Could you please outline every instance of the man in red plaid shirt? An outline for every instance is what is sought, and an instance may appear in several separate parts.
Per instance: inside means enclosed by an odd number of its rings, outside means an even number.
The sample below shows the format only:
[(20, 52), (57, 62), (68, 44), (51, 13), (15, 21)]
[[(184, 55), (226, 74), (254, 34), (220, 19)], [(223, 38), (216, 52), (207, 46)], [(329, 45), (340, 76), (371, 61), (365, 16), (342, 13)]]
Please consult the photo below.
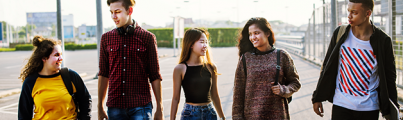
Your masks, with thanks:
[[(154, 119), (161, 120), (163, 119), (163, 113), (161, 83), (162, 79), (160, 73), (158, 60), (156, 40), (155, 35), (141, 28), (135, 21), (131, 19), (131, 16), (135, 2), (134, 0), (107, 0), (107, 3), (110, 8), (111, 16), (117, 27), (117, 28), (103, 34), (101, 40), (100, 51), (99, 66), (98, 101), (98, 119), (102, 120), (105, 119), (118, 120), (151, 119), (152, 110), (150, 82), (153, 89), (157, 107)], [(107, 116), (103, 106), (103, 105), (107, 89), (108, 87), (108, 97), (106, 105), (108, 107)]]

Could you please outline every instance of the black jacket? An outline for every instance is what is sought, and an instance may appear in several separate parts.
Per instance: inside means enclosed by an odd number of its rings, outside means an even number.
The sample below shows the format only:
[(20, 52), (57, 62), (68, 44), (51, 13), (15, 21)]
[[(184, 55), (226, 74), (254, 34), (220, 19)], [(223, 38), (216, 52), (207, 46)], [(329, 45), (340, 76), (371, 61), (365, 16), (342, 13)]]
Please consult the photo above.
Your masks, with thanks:
[[(380, 29), (373, 25), (373, 33), (370, 38), (370, 43), (373, 49), (378, 64), (379, 86), (377, 89), (378, 93), (379, 104), (380, 110), (383, 116), (390, 114), (389, 105), (389, 98), (393, 101), (395, 105), (399, 108), (397, 101), (396, 76), (396, 70), (394, 54), (391, 38)], [(336, 80), (338, 72), (339, 54), (340, 47), (344, 43), (347, 38), (349, 30), (351, 27), (349, 24), (345, 32), (337, 43), (336, 42), (338, 32), (340, 27), (336, 28), (331, 39), (322, 67), (319, 80), (318, 81), (316, 89), (313, 94), (312, 103), (326, 101), (333, 102), (333, 98), (335, 93), (336, 85)]]
[[(77, 104), (79, 105), (76, 104), (76, 109), (80, 110), (77, 114), (77, 119), (82, 120), (90, 120), (91, 116), (91, 104), (92, 102), (91, 97), (83, 81), (79, 75), (74, 71), (70, 69), (69, 72), (70, 78), (76, 89), (75, 98), (75, 103), (79, 103)], [(18, 119), (21, 120), (31, 120), (33, 116), (33, 112), (34, 102), (32, 96), (32, 90), (35, 85), (36, 81), (39, 76), (38, 72), (34, 74), (30, 75), (25, 79), (23, 83), (19, 101), (18, 108)]]

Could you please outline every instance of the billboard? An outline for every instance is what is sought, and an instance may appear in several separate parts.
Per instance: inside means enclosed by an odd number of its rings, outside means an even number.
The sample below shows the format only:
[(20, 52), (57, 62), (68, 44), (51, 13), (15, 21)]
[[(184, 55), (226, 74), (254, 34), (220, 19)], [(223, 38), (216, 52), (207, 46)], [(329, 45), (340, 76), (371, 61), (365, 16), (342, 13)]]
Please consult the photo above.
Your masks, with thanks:
[(79, 36), (78, 34), (79, 38), (87, 38), (87, 36), (86, 31), (87, 33), (86, 28), (87, 28), (86, 25), (81, 25), (83, 26), (79, 26), (78, 30)]
[(96, 37), (96, 26), (87, 26), (86, 29), (87, 37)]
[(34, 24), (37, 28), (46, 27), (52, 27), (52, 25), (56, 25), (57, 23), (57, 16), (56, 12), (35, 12), (31, 13), (26, 13), (27, 15), (27, 23), (30, 24)]
[(72, 26), (64, 26), (63, 29), (64, 34), (64, 38), (74, 38), (74, 27)]
[(0, 41), (4, 40), (3, 39), (3, 26), (1, 21), (0, 23)]

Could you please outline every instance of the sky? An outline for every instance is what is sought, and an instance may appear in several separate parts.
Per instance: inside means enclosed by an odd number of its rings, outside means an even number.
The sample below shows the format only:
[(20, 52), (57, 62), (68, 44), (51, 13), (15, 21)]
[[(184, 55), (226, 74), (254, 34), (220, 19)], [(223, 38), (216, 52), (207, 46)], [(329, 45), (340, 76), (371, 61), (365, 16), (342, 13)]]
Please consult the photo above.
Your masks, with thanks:
[[(193, 18), (193, 20), (202, 19), (211, 21), (228, 20), (239, 22), (245, 21), (252, 17), (263, 17), (269, 20), (279, 20), (298, 26), (309, 23), (308, 21), (312, 14), (313, 4), (318, 8), (322, 4), (323, 0), (136, 0), (136, 4), (133, 11), (132, 18), (141, 24), (144, 23), (157, 27), (164, 27), (173, 21), (173, 16), (179, 16), (187, 18)], [(26, 25), (26, 12), (56, 12), (56, 0), (0, 0), (0, 21), (6, 21), (12, 25), (17, 26), (22, 26)], [(73, 14), (74, 26), (77, 27), (83, 24), (90, 25), (96, 25), (96, 0), (61, 0), (61, 7), (63, 15)], [(102, 4), (102, 11), (103, 27), (116, 27), (110, 16), (109, 8), (106, 3), (106, 0), (101, 0)], [(330, 2), (330, 0), (325, 0), (325, 2)]]

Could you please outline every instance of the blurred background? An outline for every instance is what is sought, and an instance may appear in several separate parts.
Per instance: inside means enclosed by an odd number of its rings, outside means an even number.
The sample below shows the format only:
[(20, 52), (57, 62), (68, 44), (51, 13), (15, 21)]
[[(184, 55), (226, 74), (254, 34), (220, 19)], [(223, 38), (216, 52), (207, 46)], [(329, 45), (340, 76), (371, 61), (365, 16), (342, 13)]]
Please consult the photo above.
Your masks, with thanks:
[[(330, 119), (330, 112), (326, 112), (325, 118), (321, 118), (313, 113), (310, 97), (319, 76), (319, 67), (322, 63), (334, 29), (341, 24), (347, 24), (347, 8), (348, 0), (238, 0), (136, 0), (132, 17), (140, 26), (156, 35), (160, 60), (161, 73), (164, 79), (163, 83), (165, 118), (169, 118), (172, 83), (172, 69), (176, 65), (181, 39), (185, 30), (194, 27), (201, 27), (207, 29), (210, 33), (210, 44), (216, 52), (212, 52), (217, 64), (223, 73), (219, 85), (219, 89), (224, 110), (227, 116), (231, 117), (232, 93), (234, 72), (238, 60), (236, 44), (239, 31), (251, 17), (264, 17), (269, 21), (275, 34), (276, 41), (275, 46), (291, 52), (301, 78), (302, 87), (300, 91), (294, 95), (294, 99), (290, 109), (291, 117), (298, 119)], [(96, 78), (98, 70), (98, 43), (102, 34), (111, 30), (116, 27), (112, 20), (106, 0), (0, 0), (0, 64), (0, 116), (8, 116), (3, 119), (13, 119), (17, 117), (18, 95), (21, 85), (21, 81), (17, 79), (24, 60), (32, 53), (32, 38), (36, 35), (62, 40), (67, 54), (63, 54), (65, 58), (64, 63), (78, 72), (85, 82), (93, 97), (94, 101), (97, 101), (97, 82)], [(380, 28), (391, 37), (393, 42), (397, 69), (397, 86), (402, 89), (398, 89), (399, 100), (403, 101), (403, 0), (375, 0), (374, 10), (371, 19), (376, 27)], [(96, 104), (93, 104), (93, 120), (97, 114)], [(331, 103), (324, 103), (325, 109), (331, 110)]]

